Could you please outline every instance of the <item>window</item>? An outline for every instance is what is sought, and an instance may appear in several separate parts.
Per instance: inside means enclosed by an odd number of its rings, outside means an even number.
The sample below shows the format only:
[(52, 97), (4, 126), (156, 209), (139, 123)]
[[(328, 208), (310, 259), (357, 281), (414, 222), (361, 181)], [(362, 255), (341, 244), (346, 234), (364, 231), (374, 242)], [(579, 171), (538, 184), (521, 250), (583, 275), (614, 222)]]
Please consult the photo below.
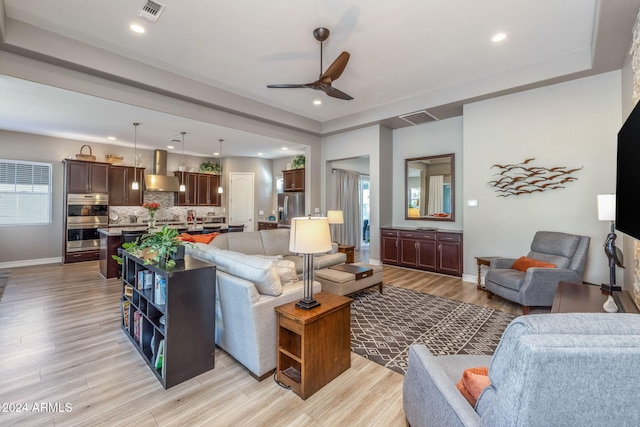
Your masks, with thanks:
[(52, 223), (52, 187), (51, 183), (52, 165), (45, 163), (0, 159), (0, 225), (48, 224)]

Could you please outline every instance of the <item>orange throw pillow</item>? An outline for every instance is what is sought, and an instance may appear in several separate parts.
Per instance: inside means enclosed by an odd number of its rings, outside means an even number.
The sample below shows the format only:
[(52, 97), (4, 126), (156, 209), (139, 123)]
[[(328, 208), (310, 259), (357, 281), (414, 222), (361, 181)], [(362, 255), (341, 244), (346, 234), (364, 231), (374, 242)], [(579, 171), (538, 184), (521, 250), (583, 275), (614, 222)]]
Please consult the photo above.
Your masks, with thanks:
[(194, 243), (198, 242), (199, 243), (204, 243), (209, 244), (214, 238), (220, 234), (219, 232), (212, 232), (214, 233), (195, 235), (191, 235), (187, 233), (183, 233), (178, 236), (178, 239), (184, 241)]
[(214, 233), (195, 235), (191, 236), (193, 240), (191, 241), (195, 242), (204, 243), (209, 244), (214, 238), (220, 234), (219, 232), (212, 232)]
[(527, 256), (522, 256), (516, 260), (513, 264), (511, 268), (517, 270), (525, 272), (529, 268), (533, 267), (550, 268), (556, 268), (555, 264), (542, 261), (526, 257)]
[(177, 238), (182, 241), (190, 242), (194, 242), (193, 237), (193, 236), (187, 233), (181, 233)]
[(465, 370), (460, 381), (456, 385), (456, 387), (470, 404), (475, 407), (478, 398), (484, 389), (491, 384), (488, 375), (488, 367), (473, 367)]

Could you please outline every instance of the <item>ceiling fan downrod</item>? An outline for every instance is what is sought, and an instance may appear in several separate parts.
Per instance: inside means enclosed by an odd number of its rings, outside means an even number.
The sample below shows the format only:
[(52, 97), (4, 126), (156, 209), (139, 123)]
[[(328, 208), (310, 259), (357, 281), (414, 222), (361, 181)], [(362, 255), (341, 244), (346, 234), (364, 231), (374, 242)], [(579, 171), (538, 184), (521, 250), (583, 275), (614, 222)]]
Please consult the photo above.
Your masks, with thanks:
[(320, 41), (321, 45), (320, 54), (320, 71), (319, 76), (321, 77), (323, 74), (323, 42), (329, 38), (330, 32), (327, 28), (319, 27), (313, 31), (314, 38), (319, 41)]

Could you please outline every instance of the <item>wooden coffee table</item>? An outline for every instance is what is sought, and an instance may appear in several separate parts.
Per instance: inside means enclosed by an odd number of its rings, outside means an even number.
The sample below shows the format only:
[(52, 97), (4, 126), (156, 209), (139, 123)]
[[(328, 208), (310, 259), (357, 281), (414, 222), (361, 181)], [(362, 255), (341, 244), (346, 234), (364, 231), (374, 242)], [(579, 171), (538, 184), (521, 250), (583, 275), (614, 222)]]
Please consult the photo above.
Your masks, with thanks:
[[(551, 311), (552, 313), (587, 312), (604, 312), (603, 305), (609, 294), (602, 292), (599, 286), (566, 282), (560, 282), (558, 286)], [(633, 301), (628, 291), (623, 291), (619, 292), (614, 292), (613, 296), (620, 313), (638, 313), (640, 312)]]

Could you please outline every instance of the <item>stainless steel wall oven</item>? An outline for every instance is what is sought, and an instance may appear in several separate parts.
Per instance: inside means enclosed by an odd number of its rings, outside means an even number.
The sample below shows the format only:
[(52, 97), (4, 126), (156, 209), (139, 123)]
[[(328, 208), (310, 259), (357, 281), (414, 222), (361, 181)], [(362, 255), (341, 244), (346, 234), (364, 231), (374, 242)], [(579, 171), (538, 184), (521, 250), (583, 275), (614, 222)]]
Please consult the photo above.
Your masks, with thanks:
[(79, 252), (99, 249), (99, 234), (97, 229), (108, 226), (108, 194), (68, 194), (66, 208), (66, 222), (67, 226), (66, 235), (66, 252)]

